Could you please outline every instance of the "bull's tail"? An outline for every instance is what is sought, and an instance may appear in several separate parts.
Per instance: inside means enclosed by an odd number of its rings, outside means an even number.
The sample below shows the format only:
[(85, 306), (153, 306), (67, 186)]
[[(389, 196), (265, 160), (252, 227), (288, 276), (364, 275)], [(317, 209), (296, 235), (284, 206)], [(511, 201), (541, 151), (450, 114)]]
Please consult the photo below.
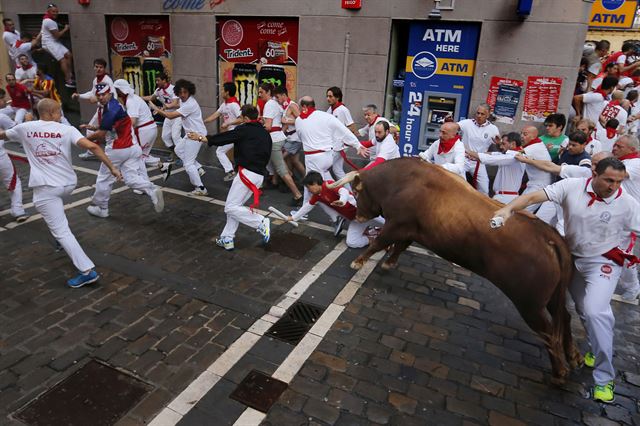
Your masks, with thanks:
[(574, 355), (565, 352), (571, 348), (569, 348), (571, 342), (566, 342), (565, 337), (566, 327), (570, 327), (570, 317), (567, 310), (566, 303), (566, 294), (572, 278), (573, 269), (571, 256), (566, 246), (560, 245), (554, 241), (550, 241), (555, 251), (558, 261), (558, 265), (560, 269), (560, 278), (552, 295), (548, 305), (549, 312), (552, 318), (552, 328), (551, 343), (553, 348), (557, 348), (558, 351), (563, 351), (557, 355), (562, 359), (562, 353), (565, 353), (565, 357), (569, 357)]
[(327, 184), (327, 187), (332, 189), (335, 188), (341, 187), (351, 182), (355, 179), (355, 177), (359, 175), (359, 171), (350, 171), (341, 179), (333, 183), (329, 184)]

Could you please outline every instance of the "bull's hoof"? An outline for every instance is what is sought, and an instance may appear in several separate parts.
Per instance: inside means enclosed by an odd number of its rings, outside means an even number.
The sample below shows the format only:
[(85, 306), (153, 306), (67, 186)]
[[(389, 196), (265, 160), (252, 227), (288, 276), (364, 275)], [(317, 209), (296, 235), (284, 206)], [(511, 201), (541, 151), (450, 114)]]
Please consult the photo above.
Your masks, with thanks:
[(557, 387), (561, 387), (565, 384), (566, 380), (566, 377), (564, 376), (559, 377), (555, 376), (552, 376), (550, 380), (550, 381), (552, 385)]
[(576, 351), (570, 358), (568, 361), (569, 363), (570, 369), (574, 370), (578, 368), (583, 365), (584, 361), (583, 357), (580, 353)]
[(351, 268), (355, 270), (357, 270), (361, 269), (364, 264), (364, 261), (357, 259), (353, 261), (352, 262), (350, 265)]
[(384, 261), (386, 262), (382, 263), (381, 268), (384, 270), (391, 270), (396, 268), (398, 264), (396, 263), (398, 262), (394, 262)]

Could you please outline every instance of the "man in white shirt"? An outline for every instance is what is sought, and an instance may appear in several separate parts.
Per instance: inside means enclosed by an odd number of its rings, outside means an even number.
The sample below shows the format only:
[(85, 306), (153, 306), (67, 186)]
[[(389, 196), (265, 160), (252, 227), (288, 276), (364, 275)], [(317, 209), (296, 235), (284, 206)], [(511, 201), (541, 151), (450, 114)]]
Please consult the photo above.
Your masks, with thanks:
[(33, 202), (37, 211), (41, 214), (51, 233), (71, 259), (79, 274), (66, 282), (69, 287), (76, 288), (97, 281), (100, 277), (94, 269), (95, 265), (87, 256), (70, 230), (64, 211), (64, 199), (70, 196), (77, 183), (77, 178), (71, 164), (71, 144), (93, 151), (95, 155), (109, 170), (116, 179), (121, 180), (122, 176), (98, 145), (84, 138), (77, 129), (60, 123), (61, 115), (60, 105), (51, 99), (43, 99), (38, 104), (38, 110), (41, 120), (23, 123), (5, 131), (0, 131), (0, 139), (8, 139), (21, 142), (30, 164), (29, 187), (33, 189)]
[(390, 124), (386, 121), (380, 121), (374, 126), (375, 132), (375, 136), (374, 141), (361, 142), (361, 144), (366, 147), (370, 148), (369, 155), (371, 160), (368, 165), (363, 168), (363, 170), (367, 170), (389, 160), (400, 158), (400, 153), (396, 142), (390, 131)]
[(465, 180), (465, 148), (458, 133), (458, 125), (450, 122), (444, 122), (440, 128), (439, 139), (432, 143), (427, 150), (418, 155), (424, 161), (441, 166), (449, 171), (458, 175)]
[[(547, 148), (538, 136), (538, 129), (534, 126), (525, 126), (521, 132), (521, 137), (523, 145), (523, 153), (529, 158), (537, 160), (551, 161), (551, 157)], [(539, 170), (532, 166), (527, 165), (525, 168), (528, 178), (527, 185), (522, 195), (537, 191), (552, 183), (552, 176), (547, 172)], [(540, 204), (534, 204), (527, 207), (527, 210), (534, 213), (539, 209)], [(553, 217), (540, 218), (548, 223)], [(553, 209), (554, 216), (555, 218), (555, 209)]]
[[(179, 99), (174, 92), (174, 87), (171, 83), (169, 77), (164, 71), (156, 75), (156, 89), (152, 95), (142, 98), (146, 101), (156, 102), (156, 100), (160, 102), (163, 110), (170, 112), (175, 111), (179, 106)], [(181, 134), (182, 130), (182, 121), (180, 116), (172, 119), (164, 118), (161, 137), (166, 147), (172, 150), (172, 157), (176, 157), (173, 151), (177, 142), (182, 138)]]
[[(363, 108), (363, 113), (365, 120), (367, 124), (362, 128), (358, 129), (359, 136), (366, 137), (368, 141), (373, 141), (375, 137), (375, 126), (378, 122), (383, 121), (389, 122), (387, 119), (379, 115), (377, 111), (377, 106), (373, 104), (369, 104)], [(393, 134), (397, 133), (397, 128), (390, 126), (391, 131)]]
[[(148, 103), (152, 110), (166, 118), (174, 119), (174, 118), (182, 117), (182, 124), (185, 134), (192, 132), (201, 135), (206, 135), (207, 131), (202, 118), (202, 113), (199, 105), (194, 96), (196, 92), (196, 88), (194, 84), (187, 80), (181, 79), (175, 82), (174, 91), (180, 100), (180, 107), (175, 111), (160, 110), (154, 103)], [(196, 196), (205, 196), (209, 193), (202, 182), (199, 164), (196, 159), (202, 143), (190, 139), (185, 136), (176, 144), (175, 153), (182, 161), (191, 183), (195, 188), (190, 194)], [(167, 170), (167, 177), (170, 175), (172, 167), (170, 164)]]
[[(461, 134), (461, 138), (466, 150), (481, 153), (487, 152), (496, 137), (499, 137), (499, 129), (488, 120), (491, 111), (489, 105), (485, 104), (480, 104), (476, 109), (475, 114), (473, 119), (465, 119), (457, 123), (460, 129)], [(485, 167), (482, 163), (469, 158), (465, 162), (465, 172), (470, 173), (472, 178), (472, 186), (480, 192), (486, 195), (489, 193), (489, 178)]]
[[(22, 187), (21, 180), (13, 163), (6, 151), (4, 149), (4, 140), (0, 139), (0, 179), (5, 187), (11, 194), (11, 214), (19, 224), (26, 221), (29, 217), (24, 210), (22, 196)], [(0, 130), (8, 130), (17, 124), (5, 114), (0, 114)]]
[(18, 54), (17, 49), (15, 45), (20, 39), (20, 34), (15, 28), (15, 24), (12, 19), (8, 18), (4, 18), (3, 21), (4, 26), (3, 39), (9, 55), (13, 62), (17, 64)]
[(15, 44), (16, 53), (18, 60), (19, 65), (19, 59), (22, 54), (27, 55), (29, 61), (32, 65), (37, 66), (32, 56), (32, 51), (37, 50), (41, 41), (41, 33), (38, 34), (34, 40), (30, 33), (21, 33), (20, 39)]
[(608, 121), (615, 118), (621, 126), (620, 131), (623, 131), (627, 122), (628, 114), (621, 104), (624, 98), (623, 92), (617, 90), (611, 93), (611, 101), (606, 102), (597, 122), (595, 127), (600, 131), (604, 131)]
[(53, 56), (55, 60), (59, 62), (61, 69), (65, 76), (65, 86), (71, 88), (76, 88), (73, 76), (73, 58), (71, 52), (59, 41), (69, 30), (69, 26), (67, 23), (62, 30), (59, 30), (57, 20), (59, 12), (58, 8), (55, 4), (51, 3), (47, 7), (47, 11), (43, 18), (41, 30), (42, 38), (42, 45), (43, 49)]
[(501, 152), (483, 153), (476, 153), (472, 151), (467, 151), (467, 156), (486, 165), (498, 166), (498, 169), (493, 184), (494, 199), (506, 204), (518, 197), (525, 169), (525, 165), (518, 162), (514, 157), (522, 151), (520, 134), (513, 132), (503, 136), (497, 144)]
[(614, 401), (613, 337), (614, 316), (609, 303), (623, 268), (640, 260), (634, 256), (623, 252), (619, 246), (627, 237), (629, 231), (640, 232), (640, 205), (620, 187), (626, 175), (625, 165), (616, 158), (605, 158), (599, 162), (592, 178), (564, 179), (535, 192), (523, 195), (494, 213), (494, 217), (502, 217), (507, 225), (508, 219), (514, 212), (548, 200), (561, 205), (564, 213), (566, 241), (573, 256), (576, 269), (570, 286), (570, 290), (576, 309), (582, 320), (593, 354), (594, 380), (593, 399), (609, 404)]
[(21, 84), (31, 89), (33, 88), (33, 84), (36, 78), (37, 66), (31, 63), (30, 62), (28, 56), (25, 54), (21, 54), (18, 59), (19, 63), (16, 68), (15, 75), (17, 81)]
[[(359, 134), (349, 109), (342, 103), (343, 98), (343, 94), (340, 88), (333, 86), (326, 90), (326, 98), (329, 105), (327, 112), (331, 114), (341, 122), (358, 138)], [(333, 163), (332, 170), (337, 181), (345, 176), (344, 167), (345, 160), (350, 163), (346, 155), (344, 143), (342, 141), (336, 140), (333, 150)], [(351, 167), (358, 169), (351, 162)], [(347, 185), (347, 190), (351, 187)]]
[[(241, 106), (236, 96), (236, 86), (234, 82), (227, 82), (223, 84), (222, 93), (222, 97), (223, 103), (219, 106), (218, 110), (203, 120), (205, 124), (216, 120), (222, 117), (222, 122), (219, 128), (221, 132), (232, 130), (238, 125), (242, 123), (241, 112)], [(225, 174), (222, 180), (226, 182), (231, 181), (235, 178), (235, 174), (233, 166), (227, 154), (233, 148), (234, 144), (228, 144), (216, 148), (216, 156), (224, 170)]]
[(604, 78), (600, 88), (583, 94), (575, 95), (573, 99), (573, 104), (574, 108), (577, 113), (576, 119), (585, 118), (597, 123), (602, 112), (608, 101), (611, 94), (616, 88), (618, 81), (617, 77), (608, 76)]

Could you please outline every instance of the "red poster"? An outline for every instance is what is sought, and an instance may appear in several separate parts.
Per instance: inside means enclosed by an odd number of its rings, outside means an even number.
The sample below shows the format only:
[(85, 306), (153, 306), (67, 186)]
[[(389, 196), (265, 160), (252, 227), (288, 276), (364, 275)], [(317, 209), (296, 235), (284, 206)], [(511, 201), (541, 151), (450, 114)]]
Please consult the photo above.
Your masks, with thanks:
[(156, 58), (169, 57), (171, 53), (170, 28), (168, 16), (147, 17), (133, 16), (122, 16), (114, 17), (112, 16), (107, 18), (110, 51), (112, 55), (118, 55), (124, 57), (133, 57), (138, 56)]
[(342, 8), (347, 9), (360, 9), (361, 7), (362, 0), (342, 0)]
[(244, 63), (278, 64), (295, 65), (298, 59), (298, 34), (299, 24), (296, 18), (269, 19), (253, 18), (221, 18), (217, 24), (218, 54), (221, 61)]
[(491, 80), (486, 102), (493, 110), (495, 106), (498, 92), (499, 86), (503, 84), (515, 86), (522, 88), (524, 84), (524, 81), (511, 79), (505, 77), (501, 77), (493, 76)]
[(545, 118), (549, 115), (556, 112), (558, 105), (562, 83), (562, 78), (556, 77), (528, 76), (527, 89), (526, 89), (522, 116), (522, 120), (529, 121), (544, 122)]

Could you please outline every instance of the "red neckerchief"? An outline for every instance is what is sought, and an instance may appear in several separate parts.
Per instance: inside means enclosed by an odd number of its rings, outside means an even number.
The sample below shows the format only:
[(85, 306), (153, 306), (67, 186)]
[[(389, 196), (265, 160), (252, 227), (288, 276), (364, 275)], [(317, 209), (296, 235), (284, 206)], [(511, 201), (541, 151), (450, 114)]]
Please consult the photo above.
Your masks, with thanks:
[(341, 102), (336, 102), (335, 104), (331, 106), (331, 111), (332, 113), (338, 108), (344, 104)]
[(101, 83), (104, 78), (107, 74), (106, 73), (101, 75), (96, 75), (96, 79), (97, 83)]
[(45, 19), (51, 19), (55, 21), (55, 18), (50, 14), (48, 13), (50, 12), (46, 12), (43, 17), (43, 21)]
[(285, 111), (289, 106), (291, 103), (291, 102), (290, 98), (285, 98), (287, 99), (283, 102), (282, 106)]
[(614, 100), (610, 101), (608, 105), (613, 106), (619, 106), (620, 104), (621, 103), (617, 100)]
[(588, 143), (592, 141), (593, 141), (593, 136), (592, 138), (591, 133), (588, 137), (587, 142)]
[(615, 137), (618, 129), (606, 127), (605, 129), (606, 131), (606, 135), (608, 139), (611, 139)]
[(452, 149), (456, 142), (460, 140), (459, 134), (455, 136), (455, 137), (448, 140), (440, 140), (440, 142), (438, 148), (438, 154), (443, 154), (448, 153)]
[(594, 91), (593, 89), (593, 93), (598, 93), (602, 95), (603, 96), (603, 100), (605, 100), (608, 98), (609, 94), (601, 89), (601, 86), (598, 86)]
[(266, 104), (266, 101), (261, 100), (263, 99), (258, 99), (257, 102), (257, 106), (259, 113), (260, 116), (262, 116), (264, 108)]
[(16, 48), (20, 47), (23, 43), (23, 41), (21, 40), (17, 40), (14, 45)]
[(370, 125), (374, 125), (380, 116), (376, 114), (373, 118), (373, 120), (368, 124)]
[(627, 154), (618, 158), (621, 161), (625, 160), (630, 159), (640, 158), (640, 154), (637, 152), (633, 152), (628, 154)]
[(26, 66), (22, 66), (21, 68), (26, 71), (27, 70), (32, 68), (33, 66), (34, 65), (30, 64), (29, 65), (25, 67)]
[(302, 111), (301, 111), (299, 116), (301, 119), (305, 119), (309, 117), (314, 111), (315, 113), (315, 108), (308, 108), (306, 112)]
[[(590, 201), (588, 203), (588, 207), (592, 206), (596, 201), (603, 202), (604, 202), (604, 199), (595, 193), (596, 192), (588, 191), (587, 189), (592, 179), (593, 178), (589, 178), (586, 183), (585, 190), (590, 197)], [(617, 192), (616, 199), (620, 197), (622, 193), (622, 188), (620, 187)]]
[(510, 150), (515, 151), (519, 152), (523, 150), (523, 148), (521, 146), (517, 146), (512, 149)]
[(15, 29), (13, 30), (9, 30), (7, 26), (5, 26), (4, 29), (5, 32), (9, 32), (15, 34), (16, 34)]
[(524, 148), (528, 147), (537, 143), (542, 143), (541, 139), (537, 137), (531, 141), (526, 145), (522, 148)]
[(225, 103), (228, 104), (235, 103), (239, 104), (239, 103), (238, 99), (234, 96), (231, 97), (225, 100)]

